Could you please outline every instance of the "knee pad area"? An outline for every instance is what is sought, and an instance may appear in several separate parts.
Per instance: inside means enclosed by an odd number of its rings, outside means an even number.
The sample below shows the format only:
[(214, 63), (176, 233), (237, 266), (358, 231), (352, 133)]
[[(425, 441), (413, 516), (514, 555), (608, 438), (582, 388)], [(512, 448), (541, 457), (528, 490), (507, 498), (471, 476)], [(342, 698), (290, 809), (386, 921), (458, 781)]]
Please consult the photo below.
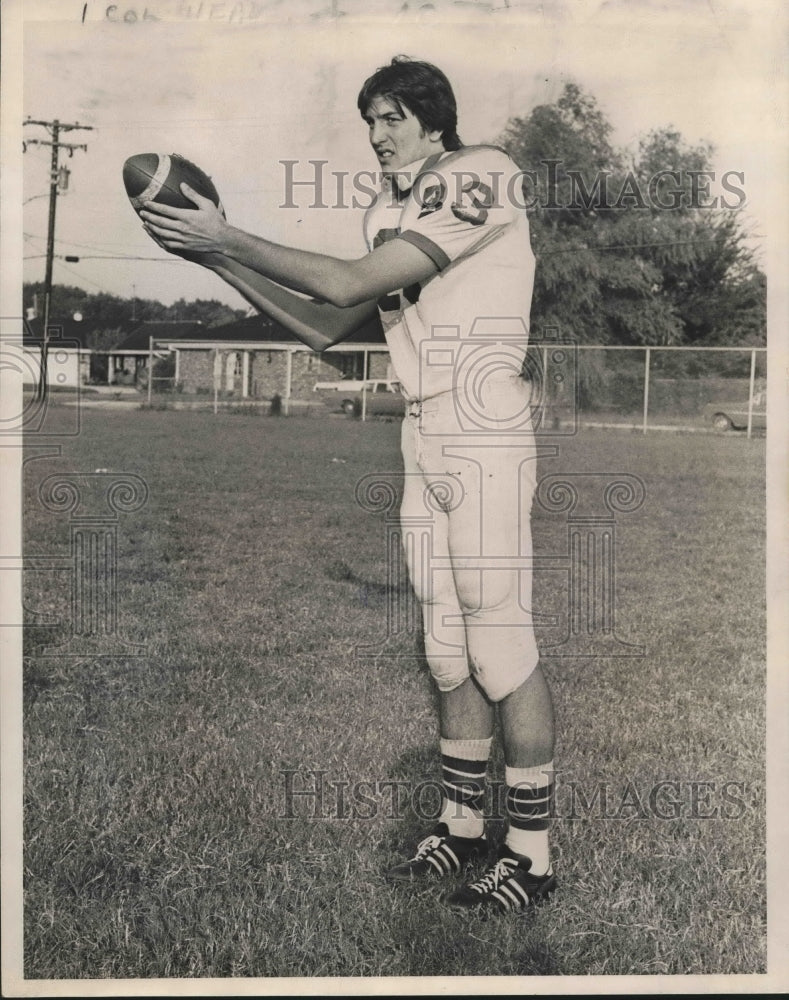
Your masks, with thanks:
[(472, 669), (473, 676), (485, 694), (489, 701), (495, 704), (501, 701), (522, 686), (529, 677), (531, 670), (525, 670), (509, 673), (502, 671), (496, 671), (492, 674)]

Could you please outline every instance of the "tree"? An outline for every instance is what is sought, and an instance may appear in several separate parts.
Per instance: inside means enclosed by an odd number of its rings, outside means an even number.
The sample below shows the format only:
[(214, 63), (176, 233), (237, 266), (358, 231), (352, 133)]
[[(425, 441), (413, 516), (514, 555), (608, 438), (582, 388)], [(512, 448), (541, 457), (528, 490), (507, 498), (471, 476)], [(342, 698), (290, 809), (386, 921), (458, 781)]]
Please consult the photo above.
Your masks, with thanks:
[(662, 294), (671, 299), (682, 326), (682, 343), (699, 345), (742, 343), (747, 330), (752, 337), (756, 327), (761, 326), (761, 344), (765, 337), (765, 300), (759, 301), (759, 290), (765, 287), (750, 250), (744, 244), (747, 234), (737, 207), (721, 207), (721, 199), (711, 197), (708, 190), (710, 179), (714, 177), (710, 162), (713, 150), (709, 143), (690, 147), (674, 129), (656, 129), (641, 140), (635, 171), (641, 185), (653, 185), (655, 196), (650, 207), (650, 220), (656, 246), (652, 248), (652, 259), (661, 270)]
[(220, 326), (243, 318), (245, 311), (241, 309), (235, 309), (215, 299), (208, 300), (200, 299), (188, 302), (182, 298), (165, 309), (164, 319), (197, 321), (208, 327)]
[(651, 261), (642, 256), (613, 249), (623, 242), (632, 244), (636, 233), (616, 233), (622, 216), (630, 211), (630, 199), (626, 198), (624, 156), (610, 144), (611, 126), (591, 95), (585, 94), (575, 83), (568, 83), (556, 104), (536, 107), (527, 118), (515, 119), (508, 126), (501, 141), (526, 174), (524, 194), (530, 207), (533, 246), (539, 262), (535, 282), (532, 323), (537, 333), (550, 327), (582, 342), (669, 343), (677, 338), (679, 323), (670, 303), (655, 295), (660, 277)]
[[(208, 326), (217, 326), (243, 318), (245, 313), (244, 309), (234, 309), (217, 300), (199, 299), (189, 303), (182, 298), (168, 307), (156, 300), (136, 298), (132, 300), (104, 293), (89, 293), (75, 286), (53, 285), (50, 314), (52, 323), (71, 319), (76, 312), (82, 313), (84, 328), (83, 345), (94, 350), (110, 350), (137, 325), (145, 321), (188, 320), (201, 322)], [(24, 284), (23, 289), (23, 306), (26, 311), (33, 307), (37, 296), (39, 303), (43, 302), (44, 284), (39, 282)]]
[(688, 343), (726, 343), (746, 337), (764, 339), (764, 281), (744, 243), (746, 235), (738, 212), (728, 207), (714, 207), (707, 188), (712, 146), (688, 146), (674, 129), (655, 129), (642, 140), (635, 154), (613, 148), (610, 138), (613, 129), (593, 97), (569, 82), (555, 104), (537, 106), (527, 117), (511, 119), (500, 141), (524, 172), (523, 196), (529, 209), (533, 246), (538, 259), (531, 325), (538, 336), (549, 327), (582, 342), (665, 345)]
[[(51, 322), (55, 323), (71, 319), (76, 312), (82, 313), (89, 347), (99, 347), (98, 343), (92, 342), (95, 337), (100, 337), (108, 331), (128, 331), (133, 324), (132, 316), (133, 310), (132, 301), (105, 293), (90, 293), (78, 287), (67, 285), (55, 285), (52, 289), (50, 312)], [(26, 310), (32, 307), (37, 296), (39, 303), (43, 302), (44, 286), (42, 282), (26, 283), (23, 287), (23, 305)]]

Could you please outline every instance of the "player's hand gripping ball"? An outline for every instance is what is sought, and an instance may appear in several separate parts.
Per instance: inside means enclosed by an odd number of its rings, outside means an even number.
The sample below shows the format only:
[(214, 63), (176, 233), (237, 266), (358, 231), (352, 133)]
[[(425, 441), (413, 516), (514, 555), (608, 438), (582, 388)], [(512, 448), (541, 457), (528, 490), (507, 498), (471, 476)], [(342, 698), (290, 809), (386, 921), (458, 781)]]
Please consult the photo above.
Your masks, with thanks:
[[(196, 205), (181, 192), (181, 183), (189, 185), (196, 193), (210, 200), (225, 218), (225, 212), (218, 193), (210, 177), (197, 166), (178, 154), (143, 153), (127, 158), (123, 168), (123, 183), (132, 206), (138, 214), (147, 201), (182, 209), (195, 209)], [(149, 234), (160, 247), (189, 261), (206, 263), (206, 256), (183, 249), (175, 250), (168, 247), (149, 230)]]
[(210, 177), (194, 164), (178, 154), (143, 153), (130, 157), (125, 161), (123, 169), (123, 180), (126, 192), (135, 211), (139, 212), (146, 200), (178, 208), (192, 209), (196, 206), (181, 193), (180, 184), (185, 183), (199, 194), (211, 200), (224, 215), (219, 195)]

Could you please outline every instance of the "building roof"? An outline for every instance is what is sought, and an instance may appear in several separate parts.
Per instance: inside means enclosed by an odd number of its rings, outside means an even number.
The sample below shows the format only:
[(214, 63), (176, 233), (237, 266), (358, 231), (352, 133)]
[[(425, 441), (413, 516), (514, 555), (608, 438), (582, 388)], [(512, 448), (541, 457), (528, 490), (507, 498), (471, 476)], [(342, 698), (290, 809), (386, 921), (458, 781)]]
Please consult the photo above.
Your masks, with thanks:
[(113, 352), (148, 350), (151, 336), (158, 340), (187, 339), (193, 339), (208, 328), (204, 327), (202, 323), (194, 321), (145, 321), (140, 323), (119, 343), (113, 348)]
[[(194, 329), (168, 332), (153, 329), (154, 324), (143, 324), (156, 339), (169, 341), (186, 340), (192, 342), (205, 341), (207, 346), (211, 344), (228, 342), (273, 343), (302, 343), (299, 339), (280, 324), (262, 315), (255, 315), (220, 326), (208, 327), (197, 325)], [(375, 317), (347, 338), (343, 343), (368, 344), (386, 343), (379, 318)], [(162, 328), (168, 324), (159, 324)]]
[[(49, 343), (53, 348), (57, 346), (58, 341), (62, 341), (64, 346), (70, 348), (78, 347), (86, 348), (86, 341), (92, 332), (92, 328), (83, 321), (76, 321), (71, 318), (64, 320), (54, 318), (49, 321)], [(23, 334), (23, 344), (39, 344), (43, 338), (44, 326), (42, 317), (24, 320), (22, 328)]]
[[(112, 349), (111, 353), (119, 352), (148, 351), (151, 336), (158, 342), (188, 341), (192, 343), (205, 342), (207, 346), (229, 342), (293, 344), (302, 343), (293, 334), (277, 322), (263, 315), (257, 314), (220, 326), (208, 327), (197, 321), (143, 321), (136, 324)], [(84, 346), (92, 330), (84, 323), (69, 319), (64, 321), (54, 320), (50, 323), (51, 337), (53, 329), (59, 330), (57, 337), (71, 346)], [(386, 344), (379, 318), (375, 317), (344, 340), (342, 344)], [(24, 322), (24, 343), (39, 342), (43, 335), (43, 320), (39, 318)]]

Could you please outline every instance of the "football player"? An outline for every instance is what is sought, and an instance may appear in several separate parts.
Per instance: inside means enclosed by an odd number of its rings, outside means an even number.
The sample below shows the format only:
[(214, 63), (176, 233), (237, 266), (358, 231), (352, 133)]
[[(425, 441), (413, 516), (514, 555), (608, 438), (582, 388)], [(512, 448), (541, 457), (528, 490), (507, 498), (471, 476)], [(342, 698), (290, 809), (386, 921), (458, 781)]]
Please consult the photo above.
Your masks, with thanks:
[[(337, 343), (379, 310), (396, 376), (407, 400), (401, 440), (405, 474), (401, 519), (410, 578), (422, 608), (427, 663), (439, 690), (439, 735), (444, 797), (438, 821), (408, 858), (386, 872), (391, 882), (406, 882), (467, 873), (469, 863), (489, 861), (488, 870), (445, 895), (451, 907), (519, 912), (547, 897), (555, 887), (548, 835), (553, 796), (554, 715), (550, 692), (539, 661), (531, 614), (530, 509), (536, 478), (528, 384), (520, 377), (527, 346), (534, 268), (526, 213), (512, 193), (519, 190), (519, 168), (496, 147), (464, 147), (458, 137), (456, 101), (447, 76), (431, 64), (398, 56), (366, 80), (357, 100), (381, 174), (381, 190), (363, 220), (369, 253), (355, 261), (289, 248), (231, 226), (209, 200), (183, 187), (196, 209), (184, 210), (149, 203), (141, 213), (149, 233), (166, 249), (199, 260), (317, 351)], [(498, 711), (505, 763), (507, 830), (496, 851), (485, 836), (484, 785)], [(413, 520), (424, 522), (426, 509), (433, 515), (433, 534), (426, 554)]]

